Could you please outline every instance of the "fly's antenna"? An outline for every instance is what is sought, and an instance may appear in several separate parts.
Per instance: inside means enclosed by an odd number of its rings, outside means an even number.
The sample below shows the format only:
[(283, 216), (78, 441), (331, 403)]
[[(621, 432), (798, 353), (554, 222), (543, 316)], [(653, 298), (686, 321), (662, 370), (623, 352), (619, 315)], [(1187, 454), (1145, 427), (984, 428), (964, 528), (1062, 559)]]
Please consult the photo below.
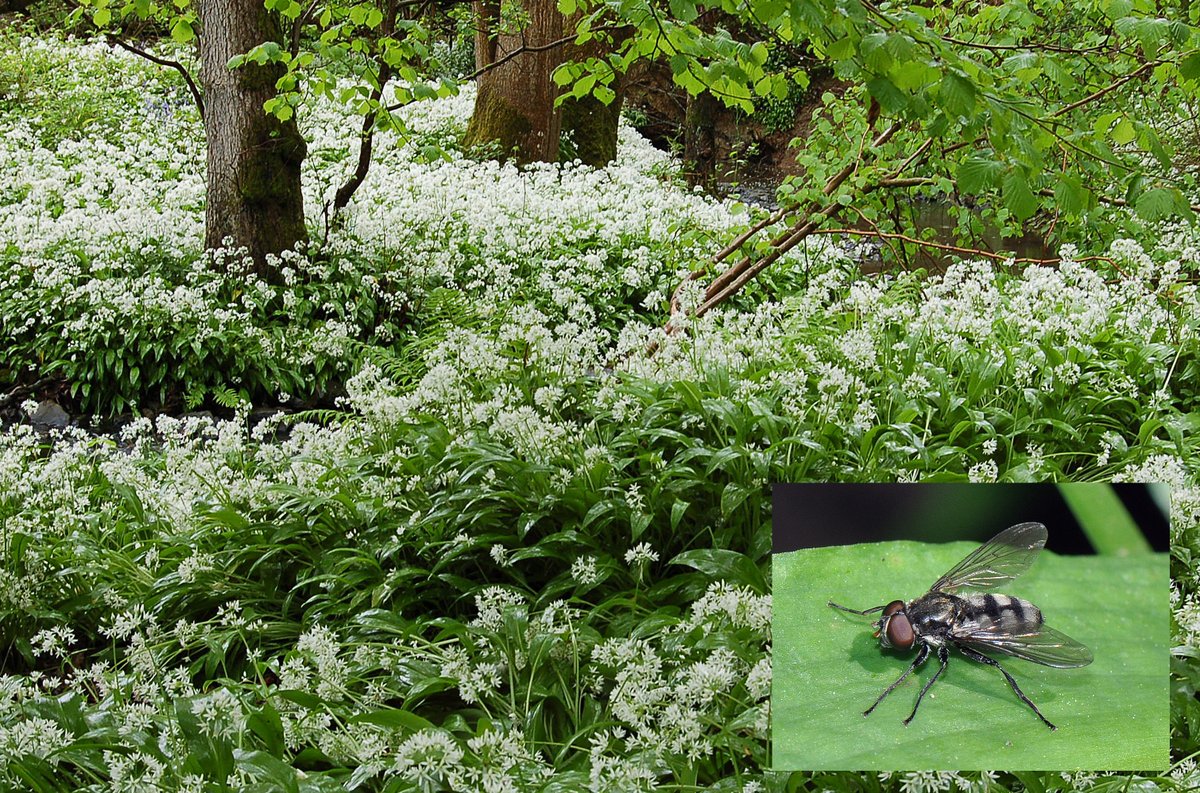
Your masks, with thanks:
[(832, 607), (843, 611), (859, 615), (869, 615), (873, 613), (880, 612), (886, 607), (883, 605), (864, 610), (857, 610), (842, 606), (829, 600), (826, 604)]

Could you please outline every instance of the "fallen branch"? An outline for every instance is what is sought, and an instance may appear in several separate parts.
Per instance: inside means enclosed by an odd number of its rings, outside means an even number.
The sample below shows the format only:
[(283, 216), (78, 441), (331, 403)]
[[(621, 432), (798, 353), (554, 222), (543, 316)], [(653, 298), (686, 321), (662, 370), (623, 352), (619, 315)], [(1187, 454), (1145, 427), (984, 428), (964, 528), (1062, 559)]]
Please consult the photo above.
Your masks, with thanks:
[[(707, 287), (703, 300), (692, 312), (692, 316), (700, 316), (726, 300), (759, 273), (797, 245), (823, 222), (837, 214), (844, 207), (835, 203), (818, 210), (814, 208), (802, 219), (778, 235), (768, 243), (771, 250), (766, 256), (756, 260), (747, 255), (724, 271)], [(823, 196), (832, 196), (837, 190), (858, 168), (861, 161), (861, 157), (846, 166), (828, 180), (822, 191)], [(671, 317), (665, 328), (668, 333), (678, 332), (680, 326), (676, 319), (681, 310), (679, 300), (682, 283), (671, 298)], [(874, 138), (871, 146), (878, 147), (890, 140), (901, 128), (901, 124), (895, 123)], [(690, 273), (684, 284), (694, 281), (704, 274), (703, 270)]]
[(31, 383), (23, 385), (16, 385), (7, 394), (0, 394), (0, 408), (4, 408), (21, 397), (26, 396), (49, 384), (55, 382), (54, 378), (48, 377), (43, 377)]

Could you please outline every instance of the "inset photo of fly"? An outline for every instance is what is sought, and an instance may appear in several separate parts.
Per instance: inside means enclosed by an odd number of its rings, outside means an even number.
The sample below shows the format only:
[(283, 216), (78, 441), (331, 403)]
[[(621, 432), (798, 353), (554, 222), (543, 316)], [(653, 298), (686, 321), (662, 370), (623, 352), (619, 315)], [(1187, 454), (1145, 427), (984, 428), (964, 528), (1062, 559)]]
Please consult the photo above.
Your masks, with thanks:
[(900, 600), (861, 611), (829, 602), (831, 607), (858, 615), (883, 614), (874, 626), (882, 647), (907, 651), (917, 646), (917, 656), (909, 667), (863, 714), (868, 715), (935, 651), (941, 666), (921, 690), (911, 713), (903, 722), (906, 726), (912, 721), (924, 696), (946, 668), (952, 647), (969, 659), (998, 668), (1014, 692), (1052, 731), (1057, 729), (1022, 691), (1011, 674), (995, 659), (984, 653), (1000, 653), (1054, 668), (1078, 668), (1093, 662), (1092, 653), (1086, 646), (1045, 624), (1041, 609), (1023, 598), (1000, 594), (958, 594), (960, 590), (993, 590), (1027, 571), (1047, 541), (1047, 529), (1042, 523), (1028, 522), (1011, 526), (985, 543), (934, 582), (927, 593), (907, 602)]

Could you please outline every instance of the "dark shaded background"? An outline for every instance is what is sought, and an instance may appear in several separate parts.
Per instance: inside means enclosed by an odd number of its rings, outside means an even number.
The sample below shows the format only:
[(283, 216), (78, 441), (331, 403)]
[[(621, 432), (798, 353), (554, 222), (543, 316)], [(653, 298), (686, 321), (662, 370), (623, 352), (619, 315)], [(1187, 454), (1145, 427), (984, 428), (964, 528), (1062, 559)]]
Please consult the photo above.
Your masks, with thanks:
[[(911, 484), (779, 484), (773, 485), (773, 551), (777, 553), (805, 548), (896, 540), (939, 542), (970, 540), (983, 542), (1014, 524), (1033, 520), (1047, 525), (1049, 537), (1046, 547), (1060, 554), (1079, 554), (1095, 552), (1054, 484), (971, 484), (949, 483)], [(1155, 551), (1166, 552), (1169, 548), (1169, 520), (1146, 484), (1110, 484), (1096, 485), (1113, 488)]]

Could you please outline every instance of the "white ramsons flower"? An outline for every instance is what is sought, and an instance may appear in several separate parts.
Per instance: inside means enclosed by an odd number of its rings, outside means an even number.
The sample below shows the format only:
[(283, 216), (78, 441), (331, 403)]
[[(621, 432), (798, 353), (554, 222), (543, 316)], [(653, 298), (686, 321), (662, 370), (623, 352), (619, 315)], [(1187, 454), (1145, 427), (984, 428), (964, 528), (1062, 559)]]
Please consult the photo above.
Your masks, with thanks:
[(625, 497), (630, 508), (638, 512), (645, 512), (645, 499), (641, 491), (640, 485), (636, 482), (633, 482), (627, 487)]
[(492, 586), (486, 588), (475, 597), (477, 612), (477, 617), (469, 624), (483, 632), (496, 632), (502, 629), (504, 619), (504, 611), (509, 608), (525, 608), (526, 601), (523, 595), (513, 590), (498, 586)]
[(243, 712), (241, 704), (229, 689), (221, 687), (193, 701), (192, 709), (200, 721), (202, 729), (208, 734), (214, 736), (232, 737), (242, 730)]
[(214, 558), (208, 553), (195, 553), (180, 562), (177, 572), (182, 583), (194, 583), (200, 574), (213, 570)]
[(911, 772), (903, 774), (900, 789), (902, 793), (940, 793), (954, 789), (965, 789), (970, 784), (956, 772), (932, 771), (926, 772)]
[(40, 631), (33, 636), (30, 641), (32, 645), (39, 654), (52, 656), (62, 659), (66, 659), (70, 651), (70, 646), (77, 641), (73, 630), (68, 626), (55, 626)]
[(768, 654), (758, 660), (746, 678), (746, 686), (750, 696), (757, 700), (762, 700), (769, 697), (772, 677), (772, 671), (771, 656)]
[(979, 483), (985, 483), (997, 481), (999, 474), (998, 464), (993, 460), (986, 460), (972, 465), (968, 472), (968, 477), (969, 481)]
[(444, 785), (455, 780), (462, 771), (461, 765), (464, 759), (464, 751), (449, 733), (434, 729), (425, 729), (412, 734), (398, 747), (392, 770), (397, 774), (427, 788)]
[(35, 717), (16, 721), (4, 726), (0, 727), (0, 753), (9, 757), (18, 757), (22, 755), (30, 755), (50, 761), (57, 766), (58, 761), (54, 754), (72, 743), (72, 737), (56, 723), (48, 719)]
[(152, 618), (141, 604), (137, 604), (131, 609), (114, 616), (111, 626), (100, 628), (100, 632), (111, 639), (124, 640), (128, 638), (144, 626), (152, 624)]
[(571, 570), (571, 575), (579, 586), (589, 586), (595, 583), (599, 580), (596, 557), (592, 556), (580, 556), (572, 563)]
[(627, 551), (624, 557), (625, 562), (632, 567), (636, 567), (648, 564), (659, 560), (659, 555), (648, 542), (642, 542)]
[(709, 622), (726, 624), (736, 628), (747, 627), (765, 637), (769, 637), (771, 620), (771, 599), (769, 595), (757, 595), (747, 588), (736, 587), (724, 581), (711, 583), (705, 594), (691, 606), (691, 616), (680, 625), (680, 630), (691, 630)]

